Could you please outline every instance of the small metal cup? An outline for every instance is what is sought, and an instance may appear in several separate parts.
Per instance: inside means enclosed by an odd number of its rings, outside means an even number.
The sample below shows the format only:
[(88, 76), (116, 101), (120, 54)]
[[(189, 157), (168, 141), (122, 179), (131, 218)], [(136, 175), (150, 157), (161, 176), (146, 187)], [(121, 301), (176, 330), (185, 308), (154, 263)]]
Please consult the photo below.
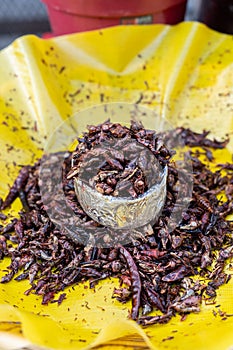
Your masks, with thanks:
[(158, 218), (165, 202), (166, 195), (167, 165), (162, 170), (161, 168), (162, 173), (158, 174), (160, 181), (146, 191), (146, 192), (135, 199), (127, 198), (115, 197), (107, 195), (103, 195), (78, 178), (74, 178), (75, 191), (80, 204), (86, 213), (93, 219), (102, 225), (116, 229), (131, 229), (143, 226), (151, 222), (155, 222)]

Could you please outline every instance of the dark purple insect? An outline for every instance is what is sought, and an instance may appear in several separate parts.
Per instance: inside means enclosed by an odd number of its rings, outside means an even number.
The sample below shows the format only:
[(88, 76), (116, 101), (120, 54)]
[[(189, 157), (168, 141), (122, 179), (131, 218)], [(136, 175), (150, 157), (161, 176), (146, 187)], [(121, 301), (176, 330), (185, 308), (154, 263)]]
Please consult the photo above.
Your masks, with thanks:
[[(188, 313), (199, 312), (202, 299), (206, 303), (214, 303), (220, 285), (228, 283), (230, 276), (223, 271), (229, 259), (233, 257), (232, 222), (226, 220), (226, 216), (233, 213), (233, 167), (231, 163), (219, 164), (216, 171), (204, 163), (201, 158), (204, 154), (210, 164), (214, 162), (214, 149), (223, 149), (228, 141), (209, 140), (207, 131), (199, 133), (181, 127), (169, 132), (157, 134), (154, 130), (146, 130), (141, 123), (133, 121), (129, 127), (107, 121), (101, 124), (89, 126), (83, 136), (78, 139), (78, 145), (74, 153), (64, 152), (44, 156), (50, 165), (44, 187), (49, 186), (51, 178), (57, 183), (61, 180), (54, 164), (60, 164), (63, 159), (62, 172), (63, 189), (65, 197), (62, 203), (59, 193), (50, 198), (50, 205), (59, 209), (59, 216), (64, 210), (64, 204), (71, 209), (70, 219), (76, 215), (91, 233), (85, 246), (73, 240), (72, 231), (65, 232), (52, 222), (48, 216), (46, 204), (42, 202), (39, 184), (40, 161), (33, 166), (23, 167), (4, 201), (0, 201), (2, 210), (10, 206), (17, 197), (22, 201), (22, 209), (17, 217), (5, 222), (5, 213), (1, 213), (2, 226), (0, 226), (0, 259), (10, 258), (10, 264), (0, 282), (7, 283), (14, 279), (19, 282), (27, 279), (31, 285), (24, 295), (34, 293), (40, 296), (42, 304), (66, 302), (66, 290), (88, 279), (91, 289), (102, 279), (114, 276), (119, 278), (121, 286), (113, 291), (113, 297), (123, 303), (131, 299), (132, 303), (131, 317), (143, 326), (166, 323), (178, 313), (184, 319)], [(132, 139), (149, 148), (161, 166), (168, 164), (167, 193), (165, 205), (158, 221), (153, 226), (149, 224), (136, 230), (132, 236), (132, 243), (119, 247), (117, 236), (107, 228), (103, 228), (101, 240), (112, 243), (112, 248), (105, 248), (95, 243), (99, 239), (95, 235), (97, 223), (85, 214), (76, 198), (73, 179), (79, 172), (80, 166), (84, 164), (90, 151), (98, 144), (103, 158), (101, 168), (96, 170), (97, 156), (90, 157), (89, 168), (91, 185), (105, 195), (118, 195), (123, 193), (134, 198), (147, 191), (148, 186), (146, 169), (151, 166), (150, 160), (141, 152), (138, 161), (135, 157), (135, 143), (124, 141)], [(187, 174), (180, 175), (174, 162), (170, 161), (173, 154), (172, 142), (180, 137), (189, 150), (187, 155), (191, 161), (193, 169), (193, 189), (192, 200), (186, 211), (182, 213), (180, 223), (172, 230), (168, 230), (169, 219), (177, 203), (177, 192), (184, 193), (184, 186), (188, 178)], [(111, 149), (106, 157), (101, 143), (109, 142), (114, 138), (116, 147)], [(147, 315), (154, 310), (160, 310), (158, 315)], [(120, 233), (128, 237), (132, 233), (128, 231)], [(130, 159), (124, 156), (125, 152), (130, 155)], [(201, 275), (196, 280), (192, 275)], [(225, 195), (220, 199), (221, 192)], [(71, 169), (71, 159), (74, 163)], [(191, 147), (198, 147), (199, 151)]]

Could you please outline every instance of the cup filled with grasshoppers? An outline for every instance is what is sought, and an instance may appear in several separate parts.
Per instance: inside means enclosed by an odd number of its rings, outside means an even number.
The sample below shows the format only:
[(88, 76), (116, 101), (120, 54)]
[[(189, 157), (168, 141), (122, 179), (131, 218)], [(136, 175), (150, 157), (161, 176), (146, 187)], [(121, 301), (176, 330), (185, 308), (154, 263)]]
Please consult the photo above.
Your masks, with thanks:
[[(199, 133), (183, 127), (173, 128), (164, 131), (146, 128), (141, 120), (131, 118), (131, 122), (125, 124), (112, 119), (88, 126), (83, 134), (77, 136), (77, 145), (73, 151), (66, 150), (47, 154), (35, 164), (23, 167), (5, 199), (1, 203), (1, 210), (5, 210), (19, 197), (23, 207), (17, 218), (1, 228), (0, 243), (0, 258), (10, 257), (11, 261), (8, 271), (1, 279), (1, 283), (7, 283), (14, 278), (18, 281), (28, 279), (31, 285), (26, 294), (34, 293), (42, 296), (42, 303), (47, 304), (55, 300), (59, 305), (66, 297), (66, 288), (89, 279), (91, 289), (102, 279), (112, 276), (119, 277), (120, 286), (113, 291), (113, 297), (121, 302), (132, 301), (130, 317), (143, 326), (159, 323), (165, 323), (178, 314), (184, 319), (188, 313), (199, 312), (203, 301), (212, 301), (216, 296), (218, 288), (229, 281), (230, 277), (225, 271), (227, 259), (233, 256), (232, 223), (226, 219), (233, 210), (233, 167), (231, 163), (219, 164), (212, 171), (209, 166), (214, 162), (213, 150), (226, 148), (229, 139), (221, 141), (210, 139), (208, 131)], [(173, 159), (177, 145), (177, 139), (185, 146), (184, 163)], [(219, 193), (224, 193), (226, 199), (219, 199)], [(62, 291), (59, 299), (55, 299), (56, 293)]]

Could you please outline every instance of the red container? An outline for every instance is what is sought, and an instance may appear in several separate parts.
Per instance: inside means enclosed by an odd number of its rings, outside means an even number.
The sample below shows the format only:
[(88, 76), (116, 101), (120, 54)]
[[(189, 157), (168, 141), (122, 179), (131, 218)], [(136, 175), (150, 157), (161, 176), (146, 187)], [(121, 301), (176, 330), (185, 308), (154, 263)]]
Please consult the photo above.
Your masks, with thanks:
[(183, 20), (186, 6), (186, 0), (42, 0), (47, 6), (51, 24), (54, 35), (61, 35), (76, 32), (85, 31), (123, 24), (143, 24), (158, 23), (175, 24)]

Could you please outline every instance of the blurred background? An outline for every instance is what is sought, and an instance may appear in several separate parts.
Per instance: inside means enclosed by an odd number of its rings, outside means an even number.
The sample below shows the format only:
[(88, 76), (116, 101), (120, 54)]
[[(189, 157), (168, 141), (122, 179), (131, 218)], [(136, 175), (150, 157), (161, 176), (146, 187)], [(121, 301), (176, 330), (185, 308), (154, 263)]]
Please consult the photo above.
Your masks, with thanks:
[(25, 34), (35, 34), (41, 36), (45, 32), (50, 32), (50, 27), (46, 7), (40, 0), (0, 0), (0, 49), (5, 47), (18, 37)]
[[(52, 30), (50, 25), (46, 5), (39, 0), (0, 0), (0, 49), (4, 48), (19, 36), (27, 34), (35, 34), (39, 36), (49, 36)], [(233, 34), (233, 0), (188, 0), (184, 17), (185, 21), (200, 21), (205, 23), (212, 28), (224, 32)]]

